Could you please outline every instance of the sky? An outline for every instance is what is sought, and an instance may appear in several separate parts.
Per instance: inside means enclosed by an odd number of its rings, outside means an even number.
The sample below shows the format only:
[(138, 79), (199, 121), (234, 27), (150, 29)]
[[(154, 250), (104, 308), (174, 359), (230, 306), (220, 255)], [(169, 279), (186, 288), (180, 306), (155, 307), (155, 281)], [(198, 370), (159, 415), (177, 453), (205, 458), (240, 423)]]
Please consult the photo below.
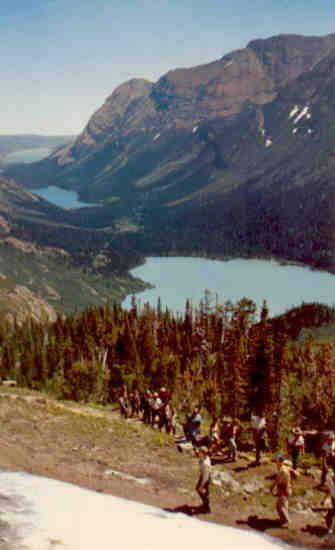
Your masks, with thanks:
[(335, 32), (335, 0), (201, 0), (0, 0), (1, 84), (0, 88), (1, 110), (0, 134), (36, 133), (50, 134), (77, 134), (82, 130), (89, 118), (119, 84), (133, 77), (142, 77), (154, 81), (170, 69), (195, 65), (216, 59), (233, 50), (244, 47), (253, 38), (263, 38), (281, 33), (294, 33), (310, 35), (321, 35)]

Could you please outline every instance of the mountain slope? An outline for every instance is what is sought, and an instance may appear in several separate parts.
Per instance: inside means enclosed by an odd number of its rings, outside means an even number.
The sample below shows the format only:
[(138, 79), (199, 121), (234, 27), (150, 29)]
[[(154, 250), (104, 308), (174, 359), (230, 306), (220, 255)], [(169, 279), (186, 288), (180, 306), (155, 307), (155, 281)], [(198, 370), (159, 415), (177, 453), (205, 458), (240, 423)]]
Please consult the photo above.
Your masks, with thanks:
[[(227, 138), (227, 123), (217, 120), (208, 124), (212, 142), (212, 149), (222, 164), (212, 167), (206, 183), (201, 186), (201, 193), (176, 202), (166, 210), (166, 224), (161, 233), (167, 235), (181, 249), (190, 248), (193, 240), (195, 252), (205, 251), (211, 254), (234, 254), (237, 250), (245, 255), (274, 255), (334, 270), (335, 233), (334, 198), (334, 145), (335, 111), (334, 107), (335, 91), (335, 50), (311, 70), (307, 72), (281, 90), (277, 98), (260, 109), (251, 105), (246, 109), (244, 119), (239, 119)], [(159, 220), (152, 221), (152, 215), (148, 214), (147, 219), (152, 231)]]
[[(101, 108), (95, 113), (82, 133), (72, 146), (66, 147), (54, 155), (46, 162), (40, 163), (33, 167), (31, 178), (29, 167), (20, 177), (32, 185), (57, 181), (71, 188), (78, 188), (88, 199), (94, 185), (94, 193), (101, 197), (111, 196), (118, 182), (124, 186), (135, 183), (141, 176), (151, 173), (154, 167), (159, 167), (162, 156), (175, 160), (176, 152), (173, 147), (173, 142), (192, 142), (192, 136), (197, 133), (199, 123), (240, 113), (246, 102), (262, 105), (275, 97), (279, 88), (311, 68), (335, 46), (335, 34), (324, 37), (304, 37), (293, 35), (282, 35), (270, 39), (253, 41), (244, 49), (233, 52), (214, 62), (193, 68), (170, 71), (154, 84), (141, 79), (134, 79), (118, 87)], [(137, 162), (131, 162), (134, 157), (141, 162), (141, 169), (136, 169)]]
[(325, 37), (303, 37), (289, 35), (253, 41), (248, 46), (207, 65), (171, 71), (154, 84), (141, 80), (133, 80), (119, 87), (92, 118), (73, 146), (62, 149), (45, 161), (10, 172), (29, 185), (54, 184), (76, 189), (85, 200), (101, 200), (104, 205), (100, 211), (99, 222), (94, 210), (86, 216), (87, 224), (97, 225), (131, 223), (125, 238), (129, 244), (144, 252), (184, 252), (226, 255), (273, 255), (330, 269), (334, 268), (334, 221), (331, 207), (333, 198), (334, 83), (335, 34)]
[(71, 214), (47, 203), (22, 187), (14, 181), (0, 176), (0, 308), (1, 314), (11, 320), (15, 318), (19, 323), (28, 316), (39, 320), (54, 319), (57, 312), (70, 312), (74, 310), (112, 300), (120, 301), (128, 293), (143, 287), (140, 283), (126, 275), (126, 270), (138, 260), (138, 255), (128, 250), (125, 254), (109, 244), (104, 232), (96, 232), (72, 224)]

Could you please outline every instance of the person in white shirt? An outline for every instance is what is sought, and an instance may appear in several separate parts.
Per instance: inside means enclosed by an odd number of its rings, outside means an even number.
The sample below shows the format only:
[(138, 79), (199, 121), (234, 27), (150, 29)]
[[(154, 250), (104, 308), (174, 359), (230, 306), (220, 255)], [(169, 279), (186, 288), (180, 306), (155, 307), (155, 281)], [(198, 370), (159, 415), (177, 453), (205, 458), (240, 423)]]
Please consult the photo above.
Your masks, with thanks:
[(265, 446), (266, 421), (265, 413), (261, 412), (259, 415), (255, 414), (251, 414), (251, 424), (253, 435), (254, 443), (256, 451), (256, 465), (260, 464), (261, 455), (261, 451), (264, 450)]
[(196, 490), (200, 497), (202, 501), (202, 511), (205, 513), (211, 513), (209, 498), (209, 494), (211, 478), (211, 460), (208, 451), (207, 447), (202, 446), (194, 451), (199, 459), (199, 478), (196, 486)]
[(294, 470), (298, 469), (300, 456), (304, 453), (305, 444), (305, 440), (303, 431), (298, 427), (292, 429), (287, 439), (287, 445), (289, 454), (290, 453)]
[(152, 415), (152, 424), (153, 428), (156, 424), (160, 423), (159, 422), (160, 411), (163, 405), (163, 403), (160, 397), (159, 396), (158, 392), (155, 392), (151, 403)]

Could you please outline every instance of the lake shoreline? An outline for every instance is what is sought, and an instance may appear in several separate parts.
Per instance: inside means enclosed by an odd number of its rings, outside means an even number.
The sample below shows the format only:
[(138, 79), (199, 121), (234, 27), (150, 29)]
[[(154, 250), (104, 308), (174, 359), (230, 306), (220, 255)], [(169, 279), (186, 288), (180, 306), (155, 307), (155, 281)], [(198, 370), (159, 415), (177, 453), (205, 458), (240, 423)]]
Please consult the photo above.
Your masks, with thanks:
[[(149, 254), (145, 257), (178, 258), (185, 257), (211, 260), (225, 262), (238, 259), (245, 260), (257, 260), (272, 261), (284, 266), (294, 266), (308, 268), (312, 271), (326, 272), (335, 275), (335, 265), (332, 270), (328, 269), (312, 264), (306, 263), (296, 260), (292, 260), (279, 256), (263, 254), (251, 255), (236, 254), (232, 255), (217, 254), (197, 253), (195, 254), (187, 252), (183, 253), (168, 252), (166, 253), (159, 253)], [(142, 266), (146, 260), (144, 259)]]
[[(209, 290), (211, 297), (219, 297), (219, 303), (223, 303), (228, 300), (235, 302), (244, 297), (254, 300), (260, 309), (263, 300), (273, 304), (273, 312), (271, 316), (279, 315), (306, 302), (316, 302), (333, 306), (332, 296), (331, 292), (327, 293), (324, 288), (335, 284), (334, 274), (328, 271), (309, 266), (305, 264), (274, 257), (233, 257), (227, 258), (219, 257), (211, 258), (199, 255), (183, 256), (175, 254), (162, 254), (155, 256), (148, 256), (137, 266), (128, 273), (149, 285), (152, 292), (140, 292), (135, 294), (136, 300), (142, 304), (149, 302), (151, 307), (155, 307), (159, 296), (164, 307), (173, 310), (177, 307), (179, 313), (183, 313), (187, 298), (194, 305), (204, 298), (205, 291)], [(202, 290), (201, 295), (194, 289), (195, 279), (199, 280), (199, 286)], [(287, 290), (288, 296), (283, 302), (283, 306), (280, 305), (280, 291), (283, 295)], [(179, 274), (179, 279), (175, 274), (173, 270), (168, 264), (170, 259)], [(129, 300), (132, 295), (128, 295), (123, 304), (125, 308), (129, 307)], [(176, 305), (176, 297), (179, 293), (182, 297), (182, 304)], [(182, 279), (188, 276), (189, 282), (186, 286)], [(205, 262), (203, 266), (196, 265), (197, 260)], [(255, 276), (260, 280), (259, 289), (255, 280)], [(235, 279), (240, 281), (240, 288), (234, 283)], [(203, 277), (199, 273), (202, 267), (205, 273)], [(170, 274), (170, 281), (165, 274), (167, 269)], [(250, 269), (249, 279), (244, 273)], [(170, 288), (173, 280), (175, 284), (174, 289)], [(261, 277), (266, 278), (262, 286)], [(161, 260), (161, 269), (157, 266)], [(220, 277), (224, 283), (219, 284)], [(224, 298), (219, 296), (223, 294)]]

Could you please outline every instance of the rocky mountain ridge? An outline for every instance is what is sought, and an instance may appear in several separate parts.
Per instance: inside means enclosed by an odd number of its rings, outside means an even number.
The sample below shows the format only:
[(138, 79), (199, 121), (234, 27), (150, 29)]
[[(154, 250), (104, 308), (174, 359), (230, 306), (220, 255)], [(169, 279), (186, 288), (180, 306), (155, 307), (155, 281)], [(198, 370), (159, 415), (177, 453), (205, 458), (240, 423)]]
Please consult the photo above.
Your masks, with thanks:
[(331, 210), (333, 191), (333, 132), (335, 113), (333, 108), (335, 43), (335, 34), (324, 37), (307, 37), (284, 35), (250, 43), (246, 49), (233, 52), (212, 63), (189, 69), (177, 69), (166, 74), (154, 84), (143, 80), (133, 80), (119, 87), (91, 119), (72, 147), (65, 148), (46, 160), (12, 173), (30, 186), (50, 183), (77, 190), (83, 199), (102, 201), (98, 219), (95, 211), (87, 217), (88, 224), (104, 226), (108, 223), (116, 227), (122, 222), (127, 228), (127, 243), (144, 253), (197, 253), (213, 255), (271, 255), (330, 269), (334, 269), (333, 216)]

